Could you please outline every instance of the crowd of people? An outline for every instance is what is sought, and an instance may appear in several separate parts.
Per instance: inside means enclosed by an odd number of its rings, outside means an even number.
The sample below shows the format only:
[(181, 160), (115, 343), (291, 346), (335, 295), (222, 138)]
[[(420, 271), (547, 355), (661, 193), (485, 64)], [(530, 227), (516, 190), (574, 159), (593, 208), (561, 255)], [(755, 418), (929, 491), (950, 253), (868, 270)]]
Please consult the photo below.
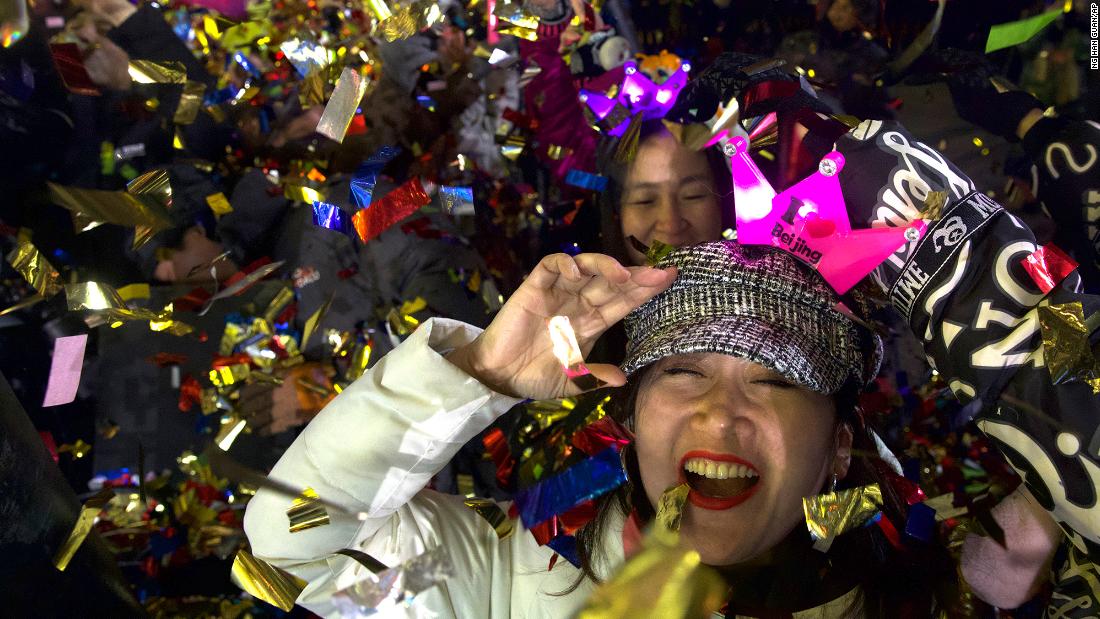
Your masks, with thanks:
[(1012, 0), (995, 6), (850, 0), (565, 1), (115, 0), (0, 1), (0, 415), (0, 541), (5, 608), (15, 616), (650, 617), (1091, 617), (1100, 605), (1099, 367), (1093, 352), (1100, 299), (1100, 72), (1089, 69), (1089, 3)]

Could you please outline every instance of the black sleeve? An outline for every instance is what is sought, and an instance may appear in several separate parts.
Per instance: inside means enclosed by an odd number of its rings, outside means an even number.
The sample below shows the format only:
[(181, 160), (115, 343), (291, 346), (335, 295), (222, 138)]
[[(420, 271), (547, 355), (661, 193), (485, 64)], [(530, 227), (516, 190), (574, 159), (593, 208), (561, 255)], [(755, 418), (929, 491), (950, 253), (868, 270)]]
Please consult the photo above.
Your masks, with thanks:
[(1037, 197), (1045, 203), (1059, 230), (1058, 242), (1082, 264), (1082, 275), (1089, 292), (1100, 292), (1100, 165), (1096, 165), (1100, 157), (1100, 127), (1097, 123), (1057, 117), (1051, 118), (1044, 117), (1037, 122), (1023, 138), (1022, 146), (1035, 167), (1034, 173), (1037, 181)]
[[(1100, 507), (1097, 502), (1100, 479), (1100, 399), (1089, 384), (1076, 379), (1054, 384), (1047, 361), (1039, 315), (1049, 308), (1078, 306), (1086, 319), (1100, 310), (1100, 297), (1080, 292), (1080, 278), (1075, 272), (1045, 296), (1020, 264), (1036, 247), (1032, 233), (1024, 224), (974, 187), (970, 179), (935, 150), (917, 141), (895, 122), (867, 122), (840, 139), (837, 146), (848, 162), (840, 175), (850, 213), (881, 225), (902, 225), (917, 217), (931, 191), (947, 193), (941, 217), (930, 224), (923, 238), (904, 247), (876, 271), (875, 278), (923, 344), (927, 357), (963, 403), (972, 403), (979, 427), (996, 443), (1033, 492), (1077, 545), (1094, 559), (1100, 556)], [(1082, 331), (1086, 349), (1098, 339), (1096, 331)]]

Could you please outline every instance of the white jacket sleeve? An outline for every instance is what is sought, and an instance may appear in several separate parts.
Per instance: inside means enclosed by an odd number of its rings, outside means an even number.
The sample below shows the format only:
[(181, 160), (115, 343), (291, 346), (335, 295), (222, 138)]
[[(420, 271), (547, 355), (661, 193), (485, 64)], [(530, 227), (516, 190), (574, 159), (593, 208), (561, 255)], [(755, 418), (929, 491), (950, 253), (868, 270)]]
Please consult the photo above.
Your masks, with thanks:
[(290, 534), (287, 497), (261, 489), (248, 505), (244, 524), (253, 554), (310, 582), (297, 602), (320, 615), (336, 615), (330, 596), (347, 581), (347, 572), (359, 569), (353, 561), (332, 552), (345, 548), (362, 550), (392, 567), (439, 543), (456, 546), (458, 579), (481, 578), (485, 582), (455, 583), (466, 588), (490, 590), (501, 576), (492, 566), (467, 564), (471, 561), (491, 560), (497, 553), (495, 534), (486, 522), (453, 498), (422, 490), (436, 472), (446, 465), (461, 447), (520, 400), (495, 393), (447, 361), (442, 355), (473, 340), (480, 330), (455, 321), (435, 317), (425, 322), (414, 334), (331, 402), (305, 429), (272, 470), (270, 477), (297, 487), (312, 487), (320, 497), (367, 514), (366, 521), (330, 512), (330, 524)]

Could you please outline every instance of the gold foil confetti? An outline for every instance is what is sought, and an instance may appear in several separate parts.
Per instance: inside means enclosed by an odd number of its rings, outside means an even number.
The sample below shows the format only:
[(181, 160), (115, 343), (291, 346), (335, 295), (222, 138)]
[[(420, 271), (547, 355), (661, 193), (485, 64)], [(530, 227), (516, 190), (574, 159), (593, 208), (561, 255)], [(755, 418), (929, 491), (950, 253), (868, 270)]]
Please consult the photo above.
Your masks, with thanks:
[(299, 102), (303, 109), (306, 109), (324, 104), (324, 88), (325, 80), (323, 76), (325, 73), (325, 69), (317, 69), (308, 74), (302, 81), (299, 86)]
[(232, 52), (250, 44), (254, 41), (267, 33), (270, 28), (270, 24), (262, 21), (249, 21), (240, 23), (225, 30), (222, 35), (220, 43), (225, 50)]
[[(283, 286), (268, 304), (263, 313), (262, 317), (264, 322), (268, 325), (275, 323), (277, 318), (282, 312), (294, 299), (294, 293), (290, 288)], [(268, 327), (268, 333), (274, 331)]]
[(946, 205), (947, 199), (947, 193), (942, 191), (930, 191), (925, 201), (924, 207), (920, 212), (919, 217), (929, 222), (940, 221), (943, 209)]
[(7, 260), (16, 271), (20, 273), (43, 298), (52, 296), (61, 290), (60, 277), (58, 272), (33, 244), (28, 241), (21, 239), (7, 256)]
[(497, 534), (499, 539), (506, 539), (513, 533), (514, 527), (513, 521), (509, 519), (501, 507), (491, 500), (480, 498), (467, 498), (464, 502), (465, 505), (487, 521), (493, 528)]
[(140, 59), (131, 59), (128, 66), (129, 75), (134, 82), (145, 84), (155, 83), (168, 84), (183, 84), (187, 82), (186, 69), (182, 63), (177, 61), (168, 61), (164, 62)]
[(306, 321), (303, 328), (303, 332), (300, 347), (303, 351), (307, 346), (310, 339), (327, 312), (335, 296), (335, 291)]
[(232, 212), (233, 208), (226, 197), (223, 192), (218, 192), (205, 197), (205, 201), (217, 218)]
[(245, 429), (247, 422), (243, 419), (239, 419), (235, 417), (231, 417), (223, 420), (218, 433), (214, 438), (214, 442), (222, 451), (228, 451), (239, 435)]
[(836, 538), (846, 532), (862, 526), (881, 509), (882, 503), (881, 488), (875, 484), (803, 498), (805, 518), (808, 529), (815, 540), (814, 548), (822, 552), (827, 552)]
[(1089, 340), (1091, 329), (1084, 316), (1083, 306), (1079, 300), (1067, 303), (1042, 306), (1037, 308), (1044, 349), (1044, 359), (1054, 384), (1061, 384), (1075, 379), (1084, 381), (1092, 387), (1094, 393), (1100, 393), (1100, 368), (1093, 354)]
[(74, 459), (82, 458), (91, 452), (92, 446), (84, 441), (83, 439), (78, 439), (74, 444), (64, 444), (58, 447), (58, 453), (70, 453)]
[(251, 372), (250, 365), (246, 364), (234, 364), (227, 366), (223, 366), (213, 369), (209, 373), (209, 378), (212, 384), (216, 387), (225, 387), (230, 386), (248, 379)]
[(557, 145), (550, 145), (547, 150), (547, 154), (552, 160), (559, 161), (567, 156), (571, 155), (574, 151), (570, 148)]
[(643, 117), (643, 113), (636, 113), (631, 119), (627, 128), (620, 137), (614, 155), (614, 160), (621, 163), (628, 163), (634, 160), (637, 152), (638, 145)]
[(83, 543), (90, 531), (98, 514), (115, 497), (113, 489), (108, 488), (101, 491), (86, 501), (82, 506), (76, 522), (68, 537), (53, 557), (53, 564), (60, 571), (64, 571), (79, 548)]
[(348, 368), (345, 373), (348, 380), (354, 380), (362, 376), (365, 372), (369, 364), (372, 351), (372, 346), (368, 343), (362, 343), (357, 345), (351, 356)]
[(0, 317), (32, 306), (45, 299), (39, 294), (34, 294), (11, 306), (0, 310)]
[(71, 311), (88, 310), (101, 311), (125, 308), (125, 302), (114, 288), (108, 285), (95, 282), (87, 282), (83, 283), (65, 285), (68, 308)]
[(677, 486), (667, 489), (661, 496), (657, 507), (656, 524), (659, 530), (674, 532), (679, 532), (682, 518), (683, 509), (690, 491), (690, 487), (686, 482)]
[(125, 303), (135, 299), (149, 299), (151, 292), (150, 287), (148, 283), (134, 283), (122, 287), (117, 290), (119, 296)]
[(172, 227), (172, 222), (156, 195), (141, 194), (137, 195), (128, 192), (95, 190), (63, 186), (48, 182), (49, 191), (52, 199), (72, 213), (75, 228), (79, 233), (91, 229), (103, 223), (111, 223), (124, 226), (147, 226), (155, 232)]
[(231, 574), (233, 581), (247, 593), (283, 610), (288, 612), (294, 607), (295, 601), (307, 584), (304, 580), (296, 577), (251, 555), (247, 550), (241, 549), (234, 559)]
[(624, 617), (639, 617), (669, 619), (694, 619), (709, 617), (723, 605), (727, 590), (725, 582), (717, 572), (702, 563), (698, 552), (678, 546), (679, 533), (667, 532), (660, 534), (647, 536), (642, 550), (628, 560), (613, 577), (598, 587), (575, 618), (580, 619), (618, 619)]
[(315, 202), (323, 202), (325, 199), (325, 195), (316, 189), (300, 184), (289, 182), (283, 184), (283, 195), (287, 199), (308, 204)]
[(352, 119), (369, 86), (373, 82), (357, 68), (345, 67), (317, 125), (316, 132), (326, 136), (335, 141), (342, 142)]
[(325, 507), (320, 503), (318, 494), (311, 488), (307, 487), (299, 497), (295, 498), (291, 505), (287, 510), (287, 514), (289, 521), (289, 532), (294, 533), (320, 526), (328, 525), (331, 521)]

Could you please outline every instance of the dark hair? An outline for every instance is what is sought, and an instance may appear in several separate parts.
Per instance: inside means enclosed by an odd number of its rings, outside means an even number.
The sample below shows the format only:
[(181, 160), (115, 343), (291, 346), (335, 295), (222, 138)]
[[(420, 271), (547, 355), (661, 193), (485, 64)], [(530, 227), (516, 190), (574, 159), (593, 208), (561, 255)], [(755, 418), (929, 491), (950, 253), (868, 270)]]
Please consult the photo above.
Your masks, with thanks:
[[(838, 537), (822, 560), (834, 573), (851, 575), (850, 584), (859, 587), (861, 597), (857, 601), (865, 617), (931, 617), (938, 600), (948, 599), (957, 583), (955, 564), (945, 548), (934, 541), (928, 544), (910, 543), (899, 549), (892, 545), (878, 526), (867, 526)], [(883, 491), (882, 515), (899, 532), (905, 532), (907, 502), (889, 480), (889, 465), (878, 456), (877, 445), (858, 405), (859, 387), (850, 383), (834, 396), (838, 423), (848, 423), (853, 431), (852, 459), (847, 475), (837, 486), (842, 489), (877, 483)], [(595, 566), (602, 558), (602, 545), (609, 519), (616, 509), (626, 518), (633, 513), (642, 527), (653, 520), (655, 512), (642, 486), (638, 460), (629, 445), (623, 458), (629, 481), (618, 490), (597, 499), (597, 516), (575, 534), (582, 573), (565, 593), (572, 591), (586, 579), (601, 582)], [(608, 414), (621, 423), (630, 426), (639, 392), (649, 367), (635, 373), (625, 387), (611, 390), (613, 403), (607, 408)]]
[[(621, 228), (620, 211), (624, 183), (633, 163), (620, 161), (614, 156), (619, 139), (606, 139), (601, 142), (597, 155), (597, 168), (609, 179), (607, 187), (597, 198), (600, 214), (601, 251), (621, 261), (627, 261), (629, 256)], [(726, 158), (717, 147), (709, 147), (703, 151), (714, 182), (713, 190), (719, 201), (723, 229), (734, 226), (732, 180)], [(661, 120), (655, 119), (641, 122), (638, 140), (638, 148), (648, 139), (669, 132)]]

